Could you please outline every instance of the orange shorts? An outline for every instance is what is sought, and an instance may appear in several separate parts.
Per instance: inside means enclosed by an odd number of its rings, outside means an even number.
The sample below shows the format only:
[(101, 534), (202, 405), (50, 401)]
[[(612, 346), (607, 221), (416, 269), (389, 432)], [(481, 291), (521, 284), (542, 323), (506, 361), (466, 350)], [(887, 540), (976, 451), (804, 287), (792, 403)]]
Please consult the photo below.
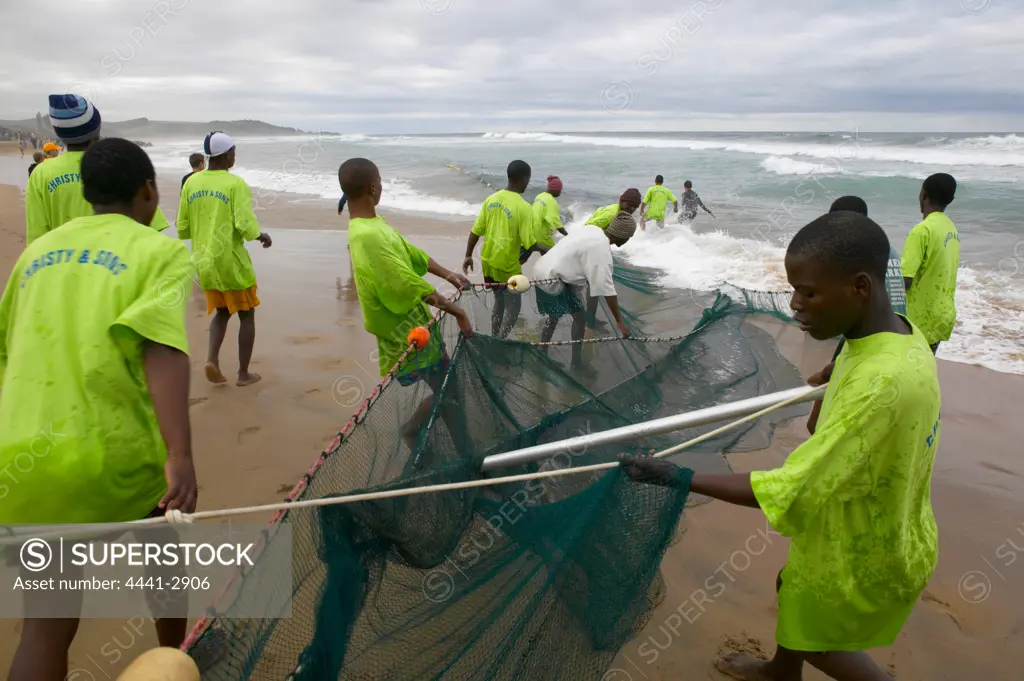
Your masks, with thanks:
[(232, 314), (241, 311), (250, 311), (261, 304), (257, 296), (257, 286), (253, 285), (250, 289), (231, 291), (204, 291), (208, 308), (208, 314), (212, 314), (216, 309), (225, 308)]

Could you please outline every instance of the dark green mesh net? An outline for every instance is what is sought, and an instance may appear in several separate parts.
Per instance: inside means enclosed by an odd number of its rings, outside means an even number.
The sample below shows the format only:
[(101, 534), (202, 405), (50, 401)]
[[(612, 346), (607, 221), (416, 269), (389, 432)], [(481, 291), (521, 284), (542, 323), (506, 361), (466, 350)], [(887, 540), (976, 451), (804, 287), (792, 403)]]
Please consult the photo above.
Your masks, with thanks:
[[(288, 512), (279, 520), (293, 525), (293, 584), (267, 584), (243, 578), (239, 591), (284, 589), (294, 597), (291, 618), (255, 620), (233, 618), (231, 603), (222, 603), (189, 649), (200, 659), (204, 679), (455, 681), (538, 679), (591, 681), (605, 673), (621, 646), (643, 628), (664, 591), (657, 569), (688, 500), (686, 485), (673, 489), (634, 484), (615, 470)], [(470, 312), (477, 335), (463, 340), (454, 321), (441, 317), (434, 332), (442, 337), (450, 365), (438, 380), (406, 386), (389, 380), (314, 466), (293, 500), (555, 470), (610, 461), (620, 452), (661, 449), (709, 431), (719, 424), (624, 444), (568, 452), (534, 464), (482, 474), (479, 464), (486, 456), (800, 386), (800, 374), (778, 351), (771, 335), (753, 322), (759, 314), (788, 319), (784, 296), (726, 288), (711, 293), (660, 288), (651, 272), (617, 264), (619, 300), (634, 338), (584, 344), (585, 372), (570, 370), (571, 345), (536, 346), (545, 318), (537, 311), (535, 287), (523, 295), (518, 322), (506, 341), (489, 336), (493, 291), (464, 291), (459, 303)], [(671, 458), (678, 464), (699, 471), (728, 471), (723, 452), (767, 447), (776, 424), (808, 411), (804, 405), (779, 410)], [(615, 324), (602, 303), (596, 316), (609, 337)], [(555, 330), (554, 342), (569, 341), (570, 321), (566, 317)]]

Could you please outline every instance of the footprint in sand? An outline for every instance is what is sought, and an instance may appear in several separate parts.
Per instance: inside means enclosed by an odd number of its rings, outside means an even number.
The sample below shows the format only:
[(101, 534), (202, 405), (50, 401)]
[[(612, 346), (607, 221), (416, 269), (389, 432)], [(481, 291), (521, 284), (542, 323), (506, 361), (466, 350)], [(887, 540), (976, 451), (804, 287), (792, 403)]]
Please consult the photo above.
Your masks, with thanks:
[(981, 467), (1015, 477), (1018, 477), (1015, 472), (999, 465), (985, 461), (978, 463)]
[(290, 492), (294, 488), (294, 484), (281, 484), (277, 490), (277, 494), (282, 494)]
[(770, 659), (771, 657), (764, 648), (759, 640), (753, 637), (749, 637), (745, 633), (739, 636), (727, 636), (724, 640), (720, 649), (720, 655), (724, 655), (730, 652), (737, 652), (749, 655), (759, 659)]
[(941, 606), (945, 608), (949, 608), (950, 604), (938, 598), (931, 593), (927, 589), (922, 593), (921, 598), (922, 600), (929, 603), (933, 603)]
[(209, 399), (205, 397), (198, 397), (194, 398), (189, 398), (189, 407), (206, 402)]
[(962, 632), (963, 626), (957, 615), (949, 603), (936, 597), (930, 591), (926, 590), (921, 594), (921, 600), (932, 605), (937, 609), (947, 615), (958, 629)]
[(324, 340), (322, 336), (316, 335), (306, 335), (302, 336), (295, 336), (287, 338), (287, 343), (293, 345), (304, 345), (319, 342)]
[(249, 435), (253, 435), (261, 431), (261, 426), (251, 426), (239, 431), (238, 436), (238, 442), (241, 443), (245, 437)]

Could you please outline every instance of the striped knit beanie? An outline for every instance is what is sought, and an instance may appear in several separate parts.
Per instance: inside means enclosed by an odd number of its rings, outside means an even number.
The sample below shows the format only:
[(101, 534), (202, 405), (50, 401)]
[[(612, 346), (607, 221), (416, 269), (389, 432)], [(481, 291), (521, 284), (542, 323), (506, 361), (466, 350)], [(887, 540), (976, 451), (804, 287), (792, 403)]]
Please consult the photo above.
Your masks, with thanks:
[(67, 144), (81, 144), (99, 138), (101, 125), (101, 119), (99, 111), (89, 102), (81, 96), (69, 94), (49, 95), (49, 118), (57, 137)]
[(608, 235), (624, 239), (628, 239), (632, 237), (636, 230), (636, 221), (630, 214), (621, 210), (609, 225), (606, 231)]

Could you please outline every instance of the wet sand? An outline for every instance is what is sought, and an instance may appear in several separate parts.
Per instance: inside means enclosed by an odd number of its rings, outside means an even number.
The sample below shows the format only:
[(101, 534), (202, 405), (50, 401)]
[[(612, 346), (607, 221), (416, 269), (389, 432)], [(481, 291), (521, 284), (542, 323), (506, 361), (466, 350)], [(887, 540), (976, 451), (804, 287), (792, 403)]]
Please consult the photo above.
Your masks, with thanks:
[[(192, 358), (192, 421), (201, 510), (273, 502), (282, 499), (357, 407), (354, 388), (366, 394), (378, 380), (372, 338), (363, 331), (358, 305), (349, 287), (344, 218), (337, 215), (335, 202), (310, 199), (295, 203), (281, 196), (257, 213), (274, 238), (273, 249), (251, 248), (261, 289), (253, 367), (264, 379), (253, 387), (212, 386), (202, 377), (209, 323), (201, 293), (194, 290), (187, 317)], [(872, 655), (903, 680), (965, 679), (996, 680), (1019, 678), (1024, 651), (1011, 645), (1024, 630), (1024, 559), (1024, 510), (1024, 464), (1018, 454), (1024, 431), (1018, 407), (1024, 400), (1024, 378), (940, 361), (943, 396), (943, 431), (933, 483), (933, 499), (940, 530), (940, 563), (935, 576), (896, 644)], [(785, 559), (785, 540), (768, 529), (761, 513), (714, 502), (689, 509), (683, 521), (684, 540), (669, 549), (662, 569), (668, 594), (643, 632), (624, 646), (605, 681), (692, 681), (722, 678), (710, 665), (719, 651), (728, 645), (770, 654), (773, 648), (775, 605), (774, 580)], [(140, 621), (84, 620), (72, 652), (72, 669), (82, 670), (78, 680), (113, 678), (134, 657), (157, 642), (151, 625)], [(388, 220), (448, 267), (460, 261), (468, 224), (390, 215)], [(24, 244), (23, 206), (18, 188), (0, 185), (0, 266), (5, 277)], [(729, 457), (735, 471), (777, 466), (807, 436), (801, 421), (779, 429), (771, 448)], [(819, 368), (829, 349), (807, 343), (798, 330), (774, 326), (780, 347), (806, 373)], [(164, 211), (173, 222), (180, 178), (160, 177)], [(237, 366), (236, 323), (232, 323), (221, 359), (226, 374)], [(7, 669), (17, 638), (6, 634), (0, 644), (0, 668)], [(0, 633), (17, 632), (21, 623), (4, 621)], [(805, 679), (825, 678), (810, 670)]]

